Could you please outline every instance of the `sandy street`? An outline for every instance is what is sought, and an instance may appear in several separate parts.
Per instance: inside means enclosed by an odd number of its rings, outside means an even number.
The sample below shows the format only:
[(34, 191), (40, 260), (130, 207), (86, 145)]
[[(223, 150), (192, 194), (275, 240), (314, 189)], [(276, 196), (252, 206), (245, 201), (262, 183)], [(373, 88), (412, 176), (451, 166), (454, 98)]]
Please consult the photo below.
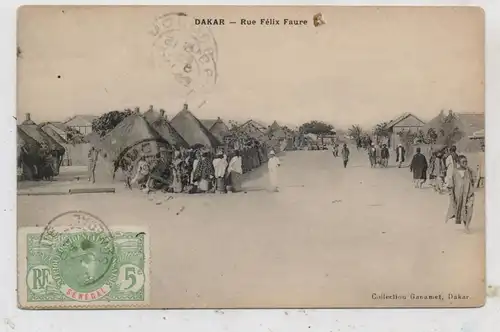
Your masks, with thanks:
[[(367, 156), (351, 148), (352, 157), (347, 169), (343, 169), (341, 158), (333, 158), (331, 151), (306, 151), (288, 152), (280, 157), (282, 162), (279, 174), (280, 193), (267, 192), (267, 165), (246, 176), (246, 193), (222, 195), (186, 195), (152, 194), (147, 196), (136, 189), (131, 192), (118, 185), (117, 194), (90, 194), (59, 196), (18, 196), (19, 226), (44, 225), (57, 214), (70, 210), (84, 210), (98, 216), (109, 225), (148, 225), (152, 249), (152, 306), (169, 303), (171, 307), (316, 307), (437, 305), (463, 305), (480, 304), (484, 288), (484, 188), (477, 192), (474, 215), (469, 236), (463, 232), (462, 226), (444, 222), (449, 196), (436, 194), (431, 188), (413, 189), (409, 168), (370, 169)], [(444, 301), (413, 300), (373, 300), (373, 294), (426, 295), (443, 294)], [(471, 300), (448, 300), (448, 293), (472, 296)], [(153, 290), (163, 288), (160, 299)], [(392, 155), (390, 165), (396, 163)]]

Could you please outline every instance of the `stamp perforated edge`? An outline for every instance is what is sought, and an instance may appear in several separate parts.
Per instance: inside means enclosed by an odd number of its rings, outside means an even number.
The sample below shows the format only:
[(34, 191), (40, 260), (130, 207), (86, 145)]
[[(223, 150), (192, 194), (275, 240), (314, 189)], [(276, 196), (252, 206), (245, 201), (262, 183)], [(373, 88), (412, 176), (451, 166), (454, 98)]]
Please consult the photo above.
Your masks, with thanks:
[(107, 301), (97, 301), (90, 303), (86, 302), (81, 304), (72, 302), (68, 303), (62, 302), (47, 303), (41, 302), (27, 302), (27, 286), (25, 280), (27, 272), (27, 262), (26, 235), (33, 232), (42, 234), (45, 227), (20, 227), (17, 231), (17, 298), (18, 308), (23, 309), (123, 309), (146, 308), (150, 307), (151, 279), (150, 281), (151, 271), (151, 253), (149, 228), (146, 226), (115, 226), (110, 228), (111, 232), (129, 232), (144, 233), (144, 251), (145, 255), (144, 266), (145, 281), (144, 288), (144, 292), (145, 296), (144, 301), (125, 301), (120, 303)]

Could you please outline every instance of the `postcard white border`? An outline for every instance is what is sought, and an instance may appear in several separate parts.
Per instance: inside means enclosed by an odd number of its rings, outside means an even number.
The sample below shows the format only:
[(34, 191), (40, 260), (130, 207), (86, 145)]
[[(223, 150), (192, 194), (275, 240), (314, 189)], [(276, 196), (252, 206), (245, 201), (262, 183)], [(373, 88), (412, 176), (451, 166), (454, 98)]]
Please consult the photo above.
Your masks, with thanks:
[[(474, 332), (499, 330), (500, 322), (500, 297), (489, 298), (485, 307), (478, 309), (403, 310), (399, 309), (327, 310), (234, 310), (214, 311), (209, 310), (151, 311), (140, 310), (132, 311), (23, 311), (16, 308), (16, 284), (16, 184), (11, 172), (14, 168), (15, 124), (15, 46), (16, 8), (22, 4), (128, 4), (186, 4), (180, 1), (85, 1), (37, 1), (1, 0), (0, 5), (0, 34), (2, 44), (0, 78), (2, 88), (0, 90), (1, 119), (0, 123), (2, 159), (0, 177), (2, 186), (0, 202), (0, 260), (1, 264), (0, 283), (0, 314), (7, 331), (29, 332), (36, 331), (93, 331), (222, 331), (256, 332), (263, 331), (354, 331), (362, 332), (417, 331), (455, 331)], [(360, 5), (467, 5), (484, 7), (486, 14), (486, 92), (488, 193), (487, 202), (487, 283), (500, 287), (500, 220), (500, 182), (496, 173), (491, 170), (500, 170), (500, 131), (494, 129), (500, 122), (500, 32), (500, 0), (454, 1), (386, 1), (382, 3), (375, 1), (319, 1), (313, 2), (283, 1), (265, 2), (259, 1), (231, 2), (216, 0), (209, 4), (288, 4), (317, 5), (321, 4)], [(198, 0), (189, 4), (207, 4), (207, 2)]]

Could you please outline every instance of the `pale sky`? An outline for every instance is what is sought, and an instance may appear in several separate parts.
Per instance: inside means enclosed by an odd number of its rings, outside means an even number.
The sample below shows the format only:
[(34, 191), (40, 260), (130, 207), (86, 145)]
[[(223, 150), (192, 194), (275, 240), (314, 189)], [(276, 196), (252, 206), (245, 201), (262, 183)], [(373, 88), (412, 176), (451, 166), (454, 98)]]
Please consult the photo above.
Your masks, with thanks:
[[(458, 8), (292, 7), (126, 7), (35, 8), (24, 7), (19, 13), (19, 45), (24, 53), (18, 63), (18, 119), (29, 111), (35, 121), (63, 120), (75, 114), (99, 115), (107, 111), (139, 106), (145, 111), (150, 104), (175, 114), (187, 100), (194, 114), (200, 118), (246, 119), (251, 117), (265, 121), (298, 124), (311, 120), (323, 120), (342, 128), (355, 124), (369, 126), (410, 111), (424, 119), (431, 119), (442, 109), (469, 112), (484, 112), (484, 15), (480, 9), (469, 7)], [(210, 27), (218, 46), (218, 82), (205, 92), (187, 95), (188, 90), (175, 82), (170, 68), (153, 45), (154, 39), (150, 32), (156, 17), (171, 11), (184, 11), (191, 17), (216, 17), (226, 19), (226, 25)], [(308, 26), (252, 26), (228, 25), (228, 21), (239, 21), (241, 17), (258, 20), (262, 17), (308, 19)], [(312, 25), (312, 15), (322, 11), (327, 24), (317, 28)]]

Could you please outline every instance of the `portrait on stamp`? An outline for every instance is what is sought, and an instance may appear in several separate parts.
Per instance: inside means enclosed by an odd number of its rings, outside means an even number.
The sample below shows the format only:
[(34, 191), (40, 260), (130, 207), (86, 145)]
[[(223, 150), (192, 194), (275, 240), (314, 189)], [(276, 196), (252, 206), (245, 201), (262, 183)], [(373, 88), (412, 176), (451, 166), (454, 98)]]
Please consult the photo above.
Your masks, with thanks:
[(17, 63), (17, 168), (18, 304), (23, 309), (222, 308), (264, 308), (477, 307), (485, 303), (485, 131), (484, 14), (480, 7), (214, 6), (25, 6), (18, 10)]

